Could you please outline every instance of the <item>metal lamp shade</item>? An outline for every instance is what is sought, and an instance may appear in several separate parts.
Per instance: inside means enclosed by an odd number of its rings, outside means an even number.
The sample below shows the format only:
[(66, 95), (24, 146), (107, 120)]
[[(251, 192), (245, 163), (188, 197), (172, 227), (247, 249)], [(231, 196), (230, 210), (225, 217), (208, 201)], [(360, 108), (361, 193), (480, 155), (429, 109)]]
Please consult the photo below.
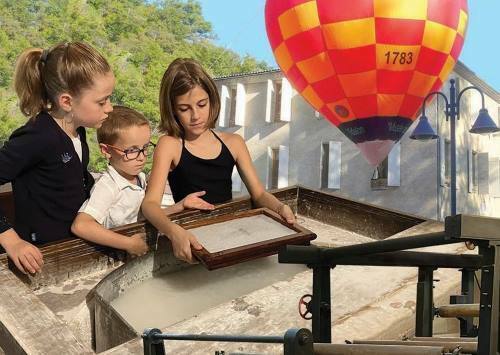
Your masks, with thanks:
[(433, 129), (430, 124), (427, 117), (424, 115), (422, 115), (419, 120), (419, 122), (410, 137), (411, 139), (420, 140), (429, 140), (436, 139), (439, 137), (438, 136)]
[(482, 108), (479, 112), (479, 114), (473, 126), (469, 132), (475, 134), (489, 134), (494, 133), (500, 131), (500, 130), (490, 116), (487, 109)]

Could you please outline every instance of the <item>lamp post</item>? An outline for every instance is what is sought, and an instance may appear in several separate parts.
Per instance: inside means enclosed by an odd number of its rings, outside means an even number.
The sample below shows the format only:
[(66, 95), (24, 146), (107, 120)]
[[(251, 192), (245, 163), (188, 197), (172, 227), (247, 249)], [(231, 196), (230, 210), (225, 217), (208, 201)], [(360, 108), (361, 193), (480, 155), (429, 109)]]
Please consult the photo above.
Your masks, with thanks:
[(481, 94), (482, 104), (479, 114), (473, 126), (468, 132), (475, 134), (488, 134), (496, 132), (500, 130), (489, 115), (485, 105), (485, 101), (483, 92), (475, 86), (469, 86), (457, 93), (455, 85), (455, 79), (450, 79), (450, 92), (449, 94), (450, 100), (442, 93), (437, 91), (430, 93), (423, 99), (422, 114), (416, 127), (410, 137), (411, 139), (422, 140), (438, 139), (438, 136), (432, 128), (426, 115), (425, 114), (426, 102), (428, 98), (434, 95), (438, 95), (443, 97), (445, 102), (445, 110), (446, 120), (450, 121), (451, 165), (450, 173), (451, 177), (451, 199), (450, 203), (452, 216), (456, 215), (456, 134), (456, 122), (460, 116), (459, 104), (462, 96), (465, 92), (471, 89), (475, 89)]

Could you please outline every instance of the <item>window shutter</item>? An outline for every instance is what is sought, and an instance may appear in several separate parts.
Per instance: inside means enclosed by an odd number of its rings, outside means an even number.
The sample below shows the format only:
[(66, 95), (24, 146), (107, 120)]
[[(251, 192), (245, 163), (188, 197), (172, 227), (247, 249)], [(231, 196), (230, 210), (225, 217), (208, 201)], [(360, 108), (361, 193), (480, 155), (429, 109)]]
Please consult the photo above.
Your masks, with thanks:
[(236, 166), (233, 167), (232, 178), (232, 191), (235, 192), (240, 192), (241, 190), (241, 185), (242, 181)]
[(230, 98), (229, 91), (226, 85), (222, 85), (221, 88), (220, 97), (221, 101), (221, 105), (219, 117), (219, 126), (222, 127), (228, 127), (229, 125), (229, 121), (230, 107), (231, 103)]
[(478, 194), (488, 194), (489, 192), (489, 153), (478, 153)]
[(266, 181), (266, 189), (271, 189), (272, 181), (273, 154), (273, 150), (272, 147), (267, 147), (267, 162)]
[(274, 90), (273, 81), (271, 80), (267, 80), (266, 99), (265, 121), (265, 122), (270, 123), (273, 121), (272, 118), (272, 109), (273, 103), (272, 103), (274, 95)]
[(282, 78), (281, 98), (281, 102), (280, 117), (281, 121), (283, 121), (290, 122), (291, 118), (291, 103), (292, 97), (293, 91), (292, 93), (292, 88), (289, 82), (286, 78)]
[(329, 141), (328, 172), (328, 188), (333, 189), (340, 189), (341, 164), (341, 142)]
[(279, 155), (278, 162), (279, 160), (278, 171), (278, 188), (287, 187), (288, 185), (288, 176), (289, 154), (289, 148), (286, 146), (280, 145), (279, 148)]
[(400, 186), (400, 174), (401, 146), (398, 141), (393, 147), (388, 156), (388, 167), (387, 186)]
[(467, 152), (468, 162), (467, 160), (468, 166), (468, 192), (471, 193), (474, 191), (474, 180), (473, 161), (473, 153), (471, 148), (468, 148)]
[(500, 160), (499, 158), (496, 158), (489, 160), (489, 181), (490, 185), (489, 188), (490, 194), (494, 197), (500, 197)]
[(320, 148), (320, 157), (319, 168), (320, 166), (319, 172), (320, 170), (319, 188), (328, 188), (329, 163), (329, 143), (331, 142), (322, 142)]
[(236, 106), (235, 121), (235, 125), (242, 126), (244, 126), (245, 119), (246, 99), (246, 94), (244, 85), (240, 83), (237, 84), (236, 93)]

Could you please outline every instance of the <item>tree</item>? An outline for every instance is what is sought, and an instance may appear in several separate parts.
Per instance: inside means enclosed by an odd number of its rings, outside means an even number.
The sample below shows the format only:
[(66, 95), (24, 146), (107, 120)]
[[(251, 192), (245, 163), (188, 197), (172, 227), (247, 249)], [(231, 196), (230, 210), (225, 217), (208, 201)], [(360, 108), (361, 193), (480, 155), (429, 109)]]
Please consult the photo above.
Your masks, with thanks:
[[(0, 0), (0, 47), (3, 51), (0, 60), (0, 143), (7, 138), (12, 130), (27, 121), (16, 107), (16, 98), (12, 88), (12, 77), (16, 58), (25, 48), (32, 47), (46, 48), (59, 42), (70, 41), (85, 41), (98, 48), (109, 61), (118, 80), (112, 99), (113, 103), (129, 106), (142, 112), (155, 127), (158, 122), (159, 114), (158, 97), (160, 81), (168, 64), (177, 57), (191, 57), (200, 61), (212, 75), (216, 76), (267, 69), (268, 65), (249, 56), (242, 57), (230, 50), (215, 45), (211, 23), (203, 17), (200, 2), (193, 0), (163, 0), (159, 1), (135, 0)], [(93, 130), (89, 130), (88, 138), (91, 149), (91, 170), (103, 170), (107, 165), (98, 148)]]

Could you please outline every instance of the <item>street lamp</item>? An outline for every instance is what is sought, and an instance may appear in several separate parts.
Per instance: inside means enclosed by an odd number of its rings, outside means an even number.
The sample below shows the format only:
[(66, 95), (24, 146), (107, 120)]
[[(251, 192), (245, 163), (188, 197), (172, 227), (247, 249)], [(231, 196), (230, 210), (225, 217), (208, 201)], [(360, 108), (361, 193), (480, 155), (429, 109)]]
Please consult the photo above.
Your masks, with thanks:
[(451, 152), (451, 167), (450, 171), (451, 179), (451, 216), (456, 215), (456, 145), (455, 128), (456, 122), (459, 118), (459, 105), (461, 97), (467, 90), (474, 89), (478, 91), (481, 95), (482, 103), (482, 107), (476, 120), (469, 132), (475, 134), (488, 134), (497, 132), (500, 130), (489, 115), (485, 105), (484, 93), (476, 87), (472, 86), (466, 87), (457, 94), (455, 86), (455, 79), (450, 79), (450, 101), (442, 92), (431, 92), (423, 99), (422, 114), (416, 127), (410, 137), (411, 139), (422, 140), (438, 139), (438, 136), (431, 126), (425, 112), (426, 102), (428, 98), (434, 95), (438, 95), (443, 97), (446, 105), (445, 108), (446, 121), (450, 120)]

